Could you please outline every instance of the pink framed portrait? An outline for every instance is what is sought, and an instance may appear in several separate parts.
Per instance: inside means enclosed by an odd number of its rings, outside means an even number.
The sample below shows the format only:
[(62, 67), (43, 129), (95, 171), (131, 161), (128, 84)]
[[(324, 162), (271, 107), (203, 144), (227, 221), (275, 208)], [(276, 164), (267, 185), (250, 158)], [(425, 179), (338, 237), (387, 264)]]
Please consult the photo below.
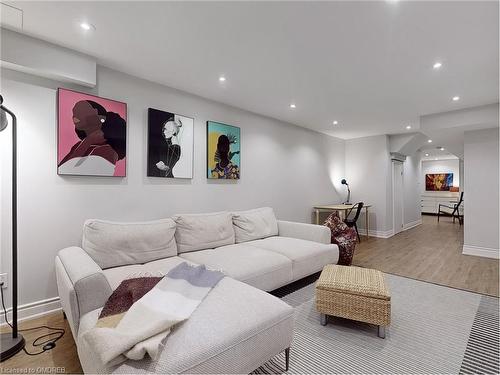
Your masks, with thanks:
[(58, 93), (58, 174), (63, 175), (98, 176), (105, 176), (126, 177), (126, 146), (127, 124), (127, 107), (126, 103), (121, 102), (71, 90), (59, 88)]

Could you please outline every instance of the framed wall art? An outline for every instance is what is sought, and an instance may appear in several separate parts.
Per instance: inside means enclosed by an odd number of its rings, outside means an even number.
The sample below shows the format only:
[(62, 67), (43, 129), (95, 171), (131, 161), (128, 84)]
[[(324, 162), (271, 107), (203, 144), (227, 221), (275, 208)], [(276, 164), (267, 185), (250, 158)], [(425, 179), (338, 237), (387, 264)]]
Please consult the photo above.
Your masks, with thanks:
[(111, 176), (122, 177), (126, 176), (126, 147), (127, 125), (127, 107), (125, 103), (88, 94), (60, 88), (57, 93), (58, 107), (57, 115), (58, 121), (58, 143), (57, 147), (58, 175), (102, 176)]
[(241, 128), (225, 124), (211, 121), (207, 121), (207, 178), (212, 179), (240, 179), (241, 168), (240, 149), (241, 145), (240, 132)]
[(170, 112), (149, 108), (148, 111), (148, 159), (147, 176), (152, 177), (179, 178), (193, 178), (193, 151), (194, 129), (194, 119), (186, 116)]
[(426, 191), (449, 191), (453, 186), (453, 173), (442, 173), (440, 174), (426, 174), (425, 183)]

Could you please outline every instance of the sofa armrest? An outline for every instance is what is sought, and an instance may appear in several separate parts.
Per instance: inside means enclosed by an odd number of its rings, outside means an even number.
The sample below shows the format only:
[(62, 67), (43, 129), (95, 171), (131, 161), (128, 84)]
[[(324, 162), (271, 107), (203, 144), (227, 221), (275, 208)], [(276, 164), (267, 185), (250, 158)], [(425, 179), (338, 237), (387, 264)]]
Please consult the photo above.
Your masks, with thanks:
[(285, 221), (278, 220), (278, 228), (279, 236), (288, 237), (312, 241), (327, 244), (331, 244), (331, 232), (329, 228), (325, 226), (319, 225)]
[(57, 284), (60, 299), (62, 307), (69, 321), (73, 335), (76, 339), (80, 318), (88, 312), (104, 306), (104, 305), (111, 294), (112, 290), (102, 270), (88, 254), (82, 249), (78, 247), (71, 247), (60, 250), (55, 260)]

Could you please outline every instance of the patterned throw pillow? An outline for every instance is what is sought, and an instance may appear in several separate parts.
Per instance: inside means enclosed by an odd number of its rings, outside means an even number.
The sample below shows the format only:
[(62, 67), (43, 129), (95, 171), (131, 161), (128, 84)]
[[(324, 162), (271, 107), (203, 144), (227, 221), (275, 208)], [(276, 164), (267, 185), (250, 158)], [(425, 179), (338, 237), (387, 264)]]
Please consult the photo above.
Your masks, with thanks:
[(357, 237), (354, 228), (349, 228), (340, 218), (338, 212), (335, 211), (328, 217), (324, 224), (326, 226), (331, 229), (331, 243), (339, 245), (339, 258), (338, 265), (351, 265), (353, 257), (355, 246), (357, 241)]

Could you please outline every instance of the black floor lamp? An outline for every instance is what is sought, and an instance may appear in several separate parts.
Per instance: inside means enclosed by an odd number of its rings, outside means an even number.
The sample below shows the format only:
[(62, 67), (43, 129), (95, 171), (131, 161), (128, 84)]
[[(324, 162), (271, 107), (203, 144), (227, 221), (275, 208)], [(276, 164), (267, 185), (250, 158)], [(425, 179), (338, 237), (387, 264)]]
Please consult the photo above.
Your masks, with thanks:
[(0, 362), (1, 362), (11, 357), (23, 349), (25, 342), (24, 337), (18, 333), (17, 308), (17, 245), (17, 149), (17, 135), (16, 131), (17, 121), (15, 114), (3, 106), (3, 98), (0, 94), (0, 132), (4, 130), (8, 125), (7, 114), (11, 116), (12, 120), (12, 333), (2, 333), (0, 344)]

